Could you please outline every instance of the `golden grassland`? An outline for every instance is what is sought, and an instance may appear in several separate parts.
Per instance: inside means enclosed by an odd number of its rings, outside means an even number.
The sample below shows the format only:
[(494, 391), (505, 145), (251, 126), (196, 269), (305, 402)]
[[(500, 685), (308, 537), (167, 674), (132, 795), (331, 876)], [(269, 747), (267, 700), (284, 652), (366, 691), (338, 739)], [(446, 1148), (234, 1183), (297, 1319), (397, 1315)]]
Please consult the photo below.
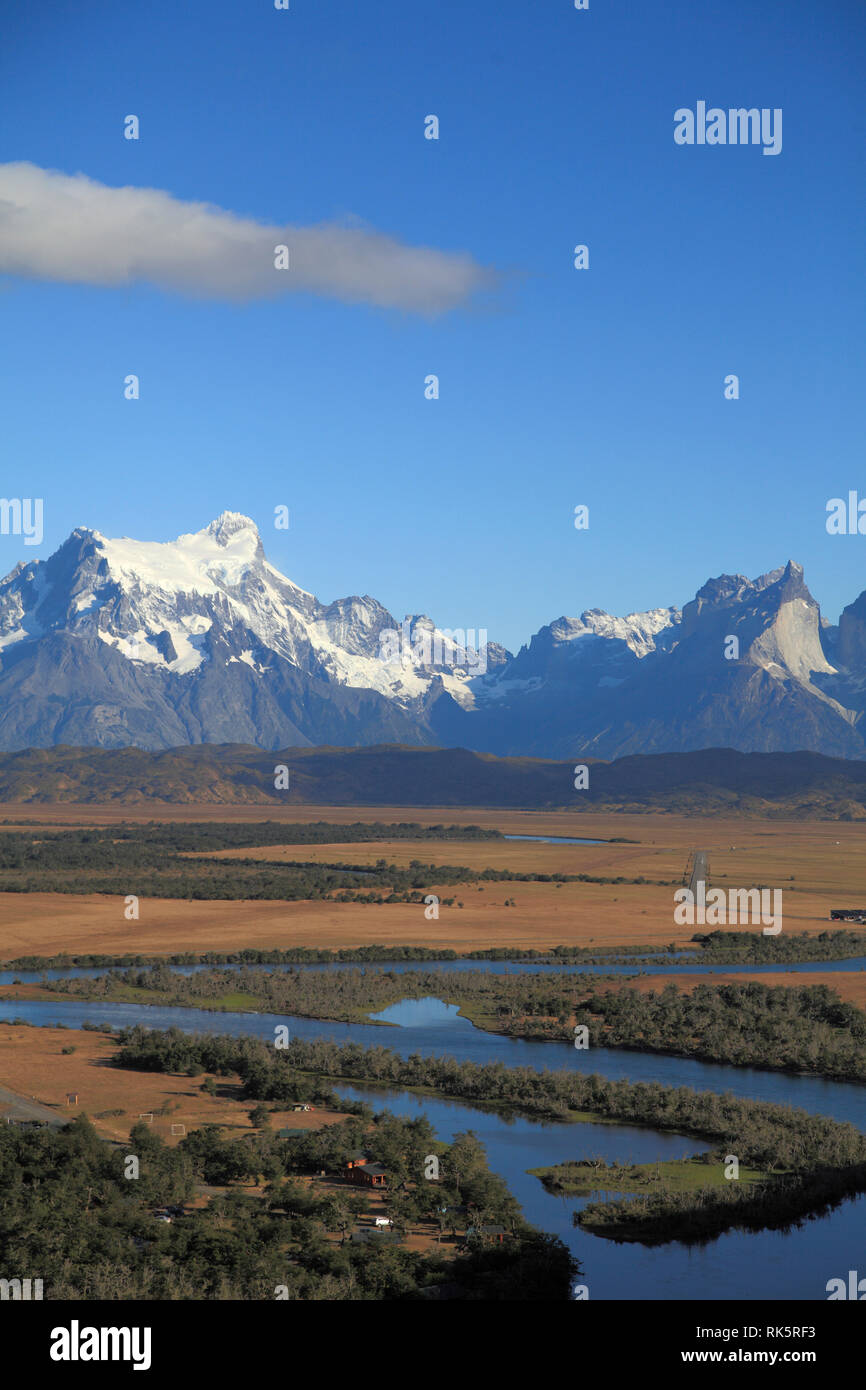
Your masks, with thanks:
[[(303, 946), (335, 949), (373, 944), (421, 946), (462, 951), (500, 947), (546, 949), (558, 945), (686, 945), (697, 928), (673, 924), (673, 885), (498, 882), (439, 889), (439, 897), (455, 897), (454, 907), (441, 906), (438, 920), (427, 920), (420, 905), (318, 902), (141, 900), (139, 921), (126, 921), (122, 899), (94, 895), (0, 894), (0, 960), (29, 954), (138, 952), (147, 954)], [(413, 860), (539, 872), (680, 881), (690, 848), (708, 851), (712, 886), (782, 888), (784, 931), (816, 933), (828, 929), (830, 907), (866, 905), (866, 825), (834, 822), (795, 822), (686, 817), (653, 813), (644, 815), (397, 808), (150, 807), (146, 810), (66, 806), (16, 808), (45, 826), (108, 824), (129, 820), (253, 822), (268, 818), (289, 824), (314, 820), (478, 824), (507, 833), (631, 839), (639, 844), (555, 845), (523, 841), (405, 841), (276, 847), (223, 851), (223, 857), (373, 863), (381, 857), (401, 865)], [(15, 807), (0, 805), (0, 820), (14, 816)]]
[[(469, 951), (474, 949), (686, 945), (698, 928), (673, 924), (673, 884), (681, 881), (690, 849), (707, 850), (711, 886), (782, 888), (784, 931), (816, 933), (830, 929), (829, 908), (866, 906), (866, 825), (852, 823), (619, 814), (390, 807), (164, 806), (0, 805), (0, 833), (32, 822), (55, 829), (149, 822), (365, 822), (478, 825), (511, 834), (584, 837), (609, 841), (597, 846), (492, 841), (402, 841), (273, 847), (223, 851), (220, 857), (373, 864), (380, 858), (405, 867), (411, 861), (535, 872), (665, 880), (665, 885), (500, 882), (441, 887), (439, 897), (454, 897), (454, 907), (440, 906), (439, 920), (428, 920), (421, 905), (330, 902), (141, 900), (139, 921), (125, 920), (123, 899), (94, 895), (0, 893), (0, 961), (26, 955), (206, 952), (301, 947), (334, 949), (375, 944)], [(0, 1082), (14, 1092), (54, 1108), (65, 1117), (85, 1112), (106, 1139), (125, 1140), (141, 1113), (154, 1114), (153, 1129), (172, 1144), (171, 1123), (190, 1130), (211, 1122), (223, 1125), (230, 1138), (252, 1132), (249, 1101), (241, 1098), (238, 1078), (218, 1078), (215, 1097), (201, 1090), (204, 1079), (120, 1070), (109, 1065), (117, 1040), (85, 1031), (0, 1025)], [(623, 977), (602, 987), (659, 991), (671, 982), (684, 991), (702, 984), (758, 982), (772, 987), (825, 985), (852, 1004), (866, 1009), (866, 971), (734, 973), (721, 969), (708, 975), (681, 974)], [(335, 1111), (272, 1112), (272, 1127), (317, 1128), (346, 1118)], [(683, 1165), (664, 1174), (686, 1186), (706, 1177), (706, 1165)], [(410, 1248), (433, 1249), (433, 1229), (417, 1227), (406, 1240)], [(367, 1222), (380, 1210), (381, 1195), (369, 1196)], [(38, 987), (19, 987), (2, 993), (39, 997)], [(68, 1092), (79, 1094), (78, 1107), (65, 1106)], [(615, 836), (640, 843), (608, 843)]]
[[(242, 1098), (239, 1078), (216, 1077), (218, 1092), (213, 1098), (201, 1089), (207, 1074), (195, 1078), (114, 1068), (109, 1061), (118, 1048), (117, 1041), (101, 1034), (80, 1030), (31, 1027), (0, 1023), (0, 1080), (6, 1088), (56, 1110), (64, 1120), (85, 1113), (102, 1136), (108, 1139), (126, 1139), (142, 1113), (155, 1115), (151, 1127), (169, 1145), (177, 1144), (183, 1135), (171, 1135), (171, 1125), (183, 1124), (188, 1131), (210, 1123), (224, 1125), (226, 1137), (232, 1138), (254, 1132), (248, 1116), (256, 1103)], [(281, 1128), (314, 1129), (345, 1120), (345, 1114), (318, 1108), (309, 1112), (273, 1111), (270, 1117), (273, 1130)], [(67, 1105), (66, 1099), (69, 1093), (78, 1093), (78, 1105)], [(122, 1115), (97, 1118), (103, 1111), (122, 1110)], [(7, 1107), (0, 1102), (0, 1124)], [(64, 1055), (62, 1048), (74, 1047), (74, 1052)], [(154, 1113), (168, 1106), (168, 1115)]]
[[(153, 1114), (149, 1127), (170, 1147), (179, 1144), (184, 1135), (171, 1133), (171, 1125), (183, 1125), (187, 1133), (208, 1124), (222, 1125), (224, 1138), (235, 1139), (255, 1132), (248, 1117), (255, 1103), (241, 1096), (242, 1083), (238, 1077), (216, 1077), (218, 1091), (214, 1097), (200, 1089), (208, 1074), (193, 1078), (115, 1068), (109, 1064), (118, 1042), (104, 1035), (72, 1029), (33, 1028), (0, 1023), (0, 1083), (8, 1089), (53, 1109), (65, 1120), (85, 1113), (98, 1133), (109, 1141), (125, 1141), (142, 1114)], [(351, 1188), (343, 1177), (330, 1175), (325, 1178), (302, 1176), (295, 1180), (314, 1189), (317, 1196), (349, 1191), (364, 1204), (359, 1226), (373, 1226), (376, 1215), (387, 1215), (387, 1194)], [(268, 1107), (270, 1126), (276, 1133), (282, 1128), (315, 1130), (347, 1120), (344, 1113), (318, 1107), (309, 1112), (282, 1111)], [(403, 1248), (423, 1253), (437, 1250), (445, 1254), (454, 1243), (449, 1237), (441, 1239), (433, 1222), (414, 1222), (400, 1243)], [(237, 1183), (233, 1187), (197, 1188), (198, 1196), (186, 1205), (191, 1208), (205, 1206), (215, 1194), (238, 1191), (251, 1196), (263, 1197), (265, 1189), (253, 1183)], [(67, 1105), (67, 1094), (77, 1093), (78, 1105)], [(0, 1101), (0, 1125), (9, 1106)], [(338, 1244), (340, 1237), (329, 1232), (327, 1240)], [(121, 1115), (99, 1115), (112, 1110), (121, 1110)], [(75, 1050), (64, 1055), (64, 1047)]]

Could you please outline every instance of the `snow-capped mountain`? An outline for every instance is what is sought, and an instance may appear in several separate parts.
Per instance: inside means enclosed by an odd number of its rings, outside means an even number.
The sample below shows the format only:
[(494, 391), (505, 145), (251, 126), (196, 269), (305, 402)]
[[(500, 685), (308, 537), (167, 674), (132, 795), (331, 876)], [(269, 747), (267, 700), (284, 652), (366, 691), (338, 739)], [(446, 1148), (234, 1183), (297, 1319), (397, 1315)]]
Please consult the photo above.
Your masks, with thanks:
[(411, 742), (426, 741), (424, 711), (431, 697), (446, 694), (459, 705), (472, 705), (471, 680), (509, 659), (502, 647), (439, 629), (422, 614), (398, 621), (372, 597), (349, 597), (325, 606), (268, 563), (255, 523), (238, 513), (226, 512), (203, 530), (168, 543), (106, 538), (96, 531), (77, 529), (48, 561), (19, 565), (0, 585), (0, 689), (12, 685), (0, 719), (0, 745), (9, 747), (64, 741), (172, 746), (180, 742), (249, 739), (269, 745), (392, 737)]
[(526, 680), (581, 680), (595, 676), (602, 686), (619, 684), (637, 662), (653, 652), (667, 649), (675, 639), (681, 614), (675, 607), (630, 614), (623, 618), (615, 617), (599, 609), (585, 610), (579, 618), (561, 617), (535, 634), (528, 645), (499, 673), (500, 679), (495, 683), (489, 683), (489, 694), (499, 699), (507, 682)]
[[(743, 751), (812, 750), (843, 757), (866, 757), (859, 710), (866, 707), (866, 621), (866, 599), (845, 612), (838, 631), (822, 624), (817, 603), (806, 588), (801, 567), (791, 562), (752, 581), (738, 574), (709, 580), (683, 609), (661, 609), (619, 620), (597, 612), (585, 613), (579, 621), (563, 619), (540, 631), (477, 697), (476, 711), (488, 714), (471, 746), (501, 753), (564, 756), (580, 753), (606, 758), (653, 752), (688, 751), (709, 747), (732, 747)], [(853, 668), (845, 664), (844, 653), (857, 654)], [(460, 721), (449, 719), (448, 730), (455, 733)]]
[(862, 720), (866, 704), (866, 593), (846, 609), (836, 629), (823, 622), (798, 565), (790, 563), (753, 581), (737, 575), (710, 580), (682, 610), (670, 606), (617, 618), (596, 608), (546, 625), (514, 657), (480, 632), (448, 632), (420, 614), (398, 621), (374, 598), (353, 596), (325, 605), (270, 565), (253, 521), (227, 511), (202, 530), (165, 544), (107, 537), (78, 528), (49, 560), (20, 564), (0, 584), (0, 749), (69, 744), (163, 748), (202, 742), (250, 743), (269, 748), (321, 744), (453, 744), (493, 753), (604, 757), (724, 746), (763, 751), (804, 748), (840, 756), (866, 757)]
[(423, 616), (408, 619), (410, 635), (425, 627), (432, 633), (431, 658), (437, 636), (442, 650), (440, 661), (413, 665), (410, 638), (408, 660), (383, 661), (380, 640), (384, 632), (402, 633), (392, 616), (370, 596), (343, 599), (325, 607), (268, 563), (255, 523), (238, 513), (226, 512), (202, 531), (167, 543), (104, 538), (100, 533), (77, 530), (47, 565), (20, 566), (0, 590), (0, 647), (62, 627), (78, 633), (92, 627), (98, 639), (128, 659), (184, 676), (198, 670), (205, 660), (205, 635), (220, 630), (226, 640), (246, 634), (252, 645), (225, 657), (226, 662), (243, 661), (261, 673), (267, 667), (251, 648), (258, 647), (309, 673), (322, 674), (340, 684), (377, 690), (406, 704), (426, 692), (432, 672), (440, 671), (444, 684), (459, 698), (465, 688), (453, 670), (480, 664), (484, 655), (459, 647)]

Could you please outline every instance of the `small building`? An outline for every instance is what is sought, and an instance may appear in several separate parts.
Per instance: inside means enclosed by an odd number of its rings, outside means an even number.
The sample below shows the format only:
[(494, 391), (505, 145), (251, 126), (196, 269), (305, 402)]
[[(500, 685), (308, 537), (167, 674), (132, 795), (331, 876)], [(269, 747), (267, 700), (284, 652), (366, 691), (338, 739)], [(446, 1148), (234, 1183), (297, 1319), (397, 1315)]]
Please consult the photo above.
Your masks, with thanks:
[(306, 1103), (299, 1103), (292, 1105), (293, 1112), (310, 1112), (315, 1108), (311, 1105)]
[(346, 1175), (349, 1181), (356, 1184), (376, 1188), (383, 1188), (387, 1186), (387, 1177), (386, 1170), (381, 1164), (364, 1160), (360, 1162), (348, 1162), (346, 1168)]

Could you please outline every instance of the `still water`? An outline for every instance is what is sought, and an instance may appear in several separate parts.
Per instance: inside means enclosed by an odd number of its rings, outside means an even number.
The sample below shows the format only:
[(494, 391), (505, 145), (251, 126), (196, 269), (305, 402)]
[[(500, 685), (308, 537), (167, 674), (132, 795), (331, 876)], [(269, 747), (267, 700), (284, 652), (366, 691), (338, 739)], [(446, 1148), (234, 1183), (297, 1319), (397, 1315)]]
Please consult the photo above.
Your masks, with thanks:
[[(490, 1113), (461, 1101), (441, 1100), (378, 1088), (334, 1087), (344, 1095), (362, 1098), (405, 1117), (426, 1114), (442, 1140), (471, 1127), (485, 1145), (491, 1166), (508, 1184), (530, 1222), (563, 1238), (581, 1262), (590, 1299), (825, 1299), (827, 1281), (855, 1268), (866, 1274), (866, 1196), (846, 1201), (836, 1211), (788, 1232), (730, 1233), (701, 1248), (672, 1244), (652, 1248), (612, 1242), (572, 1227), (572, 1214), (586, 1199), (551, 1197), (526, 1169), (584, 1156), (639, 1162), (684, 1156), (705, 1147), (694, 1139), (627, 1125), (565, 1124)], [(228, 1013), (134, 1005), (75, 1002), (0, 1001), (0, 1019), (20, 1018), (39, 1025), (65, 1024), (74, 1029), (86, 1021), (125, 1026), (141, 1023), (152, 1028), (179, 1027), (185, 1031), (251, 1035), (273, 1040), (275, 1027), (287, 1023), (294, 1037), (387, 1046), (401, 1054), (446, 1055), (479, 1063), (492, 1061), (543, 1068), (568, 1068), (632, 1080), (650, 1080), (784, 1103), (866, 1127), (866, 1087), (744, 1068), (732, 1068), (682, 1059), (606, 1049), (581, 1052), (566, 1044), (509, 1039), (481, 1032), (440, 999), (403, 1001), (376, 1016), (391, 1027), (334, 1023), (276, 1015)]]
[(600, 845), (608, 843), (606, 840), (563, 837), (543, 835), (515, 835), (504, 835), (504, 839), (510, 841), (527, 841), (557, 844), (571, 844)]
[[(249, 969), (261, 972), (366, 970), (400, 974), (414, 971), (429, 970), (457, 973), (472, 971), (502, 975), (536, 974), (569, 975), (669, 975), (675, 967), (636, 955), (632, 958), (641, 963), (629, 965), (572, 963), (552, 964), (534, 961), (502, 961), (457, 959), (386, 962), (357, 962), (338, 961), (323, 963), (277, 964), (172, 965), (168, 967), (174, 974), (191, 975), (212, 969), (233, 970)], [(712, 975), (716, 974), (828, 973), (866, 970), (866, 956), (816, 962), (713, 965), (701, 964), (699, 953), (677, 952), (672, 955), (688, 974)], [(98, 966), (32, 970), (12, 969), (0, 970), (0, 987), (17, 981), (27, 983), (68, 978), (97, 978), (108, 973), (112, 967)], [(113, 967), (147, 969), (142, 967)]]
[(697, 1140), (627, 1126), (567, 1125), (501, 1117), (458, 1102), (420, 1098), (411, 1093), (374, 1088), (338, 1087), (341, 1094), (409, 1118), (426, 1115), (442, 1140), (450, 1141), (457, 1132), (472, 1129), (485, 1146), (491, 1168), (505, 1179), (531, 1224), (559, 1236), (581, 1262), (580, 1282), (587, 1286), (589, 1299), (724, 1300), (825, 1300), (828, 1279), (845, 1276), (850, 1267), (866, 1274), (866, 1195), (845, 1202), (836, 1211), (789, 1232), (729, 1233), (702, 1247), (673, 1244), (651, 1247), (615, 1242), (589, 1234), (572, 1224), (572, 1213), (591, 1199), (551, 1197), (527, 1169), (583, 1156), (599, 1155), (610, 1160), (642, 1162), (678, 1158), (704, 1148)]

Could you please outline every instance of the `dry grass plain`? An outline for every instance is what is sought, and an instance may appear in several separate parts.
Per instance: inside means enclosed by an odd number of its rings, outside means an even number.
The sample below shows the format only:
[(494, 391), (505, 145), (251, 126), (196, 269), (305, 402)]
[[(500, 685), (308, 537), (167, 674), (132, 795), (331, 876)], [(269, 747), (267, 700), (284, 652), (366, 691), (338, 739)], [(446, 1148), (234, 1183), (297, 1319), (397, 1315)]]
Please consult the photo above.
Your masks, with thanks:
[[(217, 1077), (218, 1093), (213, 1098), (200, 1089), (207, 1074), (193, 1078), (113, 1068), (109, 1060), (117, 1048), (116, 1040), (86, 1031), (24, 1027), (0, 1023), (0, 1076), (5, 1087), (53, 1109), (66, 1120), (85, 1113), (103, 1139), (125, 1141), (141, 1114), (152, 1114), (166, 1106), (171, 1112), (164, 1116), (155, 1115), (150, 1127), (168, 1146), (179, 1144), (183, 1135), (170, 1133), (172, 1124), (184, 1124), (186, 1132), (210, 1124), (222, 1125), (225, 1139), (236, 1139), (255, 1132), (248, 1117), (254, 1103), (241, 1098), (239, 1078)], [(340, 1177), (318, 1178), (304, 1176), (298, 1180), (321, 1196), (349, 1191), (366, 1202), (358, 1226), (374, 1226), (374, 1217), (388, 1213), (382, 1193), (357, 1190)], [(314, 1130), (347, 1120), (346, 1114), (317, 1107), (313, 1112), (270, 1111), (270, 1127), (277, 1133), (281, 1127)], [(440, 1244), (434, 1224), (425, 1221), (411, 1226), (400, 1246), (418, 1252), (447, 1251), (453, 1243), (448, 1237)], [(261, 1197), (265, 1189), (252, 1183), (240, 1183), (231, 1188), (198, 1186), (199, 1196), (186, 1204), (189, 1209), (206, 1206), (212, 1195), (232, 1191)], [(122, 1115), (95, 1118), (103, 1111), (122, 1110)], [(65, 1104), (69, 1093), (78, 1093), (78, 1105)], [(339, 1244), (340, 1237), (330, 1232), (326, 1239)], [(8, 1106), (0, 1102), (0, 1125)], [(74, 1047), (75, 1051), (64, 1056), (63, 1047)]]
[[(20, 825), (26, 818), (54, 828), (154, 820), (177, 823), (196, 820), (254, 822), (268, 819), (288, 824), (317, 820), (476, 824), (510, 833), (600, 838), (624, 837), (639, 844), (557, 845), (530, 842), (412, 841), (287, 846), (222, 852), (224, 857), (342, 861), (362, 865), (383, 857), (400, 865), (412, 860), (529, 871), (680, 881), (691, 847), (708, 851), (711, 884), (721, 887), (781, 887), (785, 930), (816, 933), (828, 929), (830, 907), (866, 905), (866, 826), (852, 823), (702, 818), (682, 816), (398, 808), (382, 808), (151, 806), (144, 812), (126, 807), (16, 806), (0, 805), (0, 819)], [(441, 907), (438, 921), (427, 920), (420, 905), (317, 902), (141, 900), (139, 921), (125, 920), (122, 900), (98, 895), (0, 894), (0, 960), (29, 954), (141, 952), (154, 955), (244, 948), (353, 947), (372, 944), (413, 945), (462, 951), (499, 947), (546, 949), (558, 945), (685, 945), (696, 929), (673, 924), (673, 885), (498, 883), (441, 888), (439, 897), (453, 897), (464, 906)]]
[[(226, 1137), (231, 1138), (254, 1132), (247, 1115), (255, 1103), (240, 1098), (241, 1084), (237, 1078), (217, 1078), (218, 1094), (212, 1097), (201, 1090), (205, 1075), (194, 1078), (118, 1069), (110, 1066), (110, 1058), (117, 1050), (117, 1041), (88, 1031), (19, 1026), (0, 1023), (0, 1050), (3, 1086), (27, 1098), (33, 1097), (68, 1120), (84, 1112), (104, 1138), (125, 1140), (141, 1114), (151, 1114), (165, 1107), (173, 1107), (167, 1116), (155, 1115), (151, 1128), (170, 1145), (178, 1143), (182, 1135), (171, 1136), (171, 1125), (183, 1124), (188, 1131), (210, 1123), (224, 1125)], [(271, 1112), (272, 1128), (318, 1129), (346, 1118), (344, 1114), (319, 1108), (310, 1112)], [(123, 1110), (122, 1115), (96, 1119), (97, 1114), (111, 1110)], [(78, 1106), (65, 1104), (69, 1093), (79, 1093)], [(64, 1056), (63, 1047), (74, 1047), (75, 1051)], [(6, 1107), (0, 1104), (0, 1124)]]
[[(147, 822), (232, 821), (248, 824), (268, 820), (291, 824), (313, 821), (481, 825), (510, 834), (632, 839), (637, 844), (557, 845), (530, 842), (414, 841), (285, 846), (222, 852), (224, 857), (343, 862), (364, 865), (383, 858), (402, 866), (410, 861), (611, 877), (645, 878), (680, 882), (690, 848), (706, 849), (713, 887), (781, 887), (785, 931), (817, 933), (829, 929), (829, 908), (866, 906), (866, 826), (846, 823), (644, 815), (402, 808), (169, 806), (18, 806), (0, 804), (0, 832), (33, 823), (57, 829)], [(673, 886), (573, 883), (564, 885), (504, 882), (441, 888), (464, 906), (441, 907), (438, 921), (428, 921), (421, 905), (143, 900), (138, 922), (125, 920), (123, 900), (96, 895), (0, 894), (0, 961), (26, 955), (231, 951), (243, 948), (348, 947), (376, 944), (467, 950), (506, 947), (686, 945), (696, 929), (673, 923)], [(218, 1122), (230, 1137), (250, 1132), (250, 1102), (241, 1100), (237, 1079), (218, 1078), (218, 1094), (212, 1098), (200, 1089), (204, 1079), (116, 1070), (108, 1064), (117, 1042), (103, 1035), (81, 1031), (21, 1027), (0, 1023), (0, 1075), (5, 1086), (68, 1115), (86, 1112), (106, 1139), (125, 1140), (140, 1114), (170, 1110), (154, 1119), (154, 1129), (172, 1144), (171, 1123), (191, 1128)], [(753, 980), (773, 986), (827, 985), (846, 1001), (866, 1009), (866, 972), (742, 974), (720, 970), (710, 975), (629, 976), (613, 986), (658, 991), (671, 981), (680, 989)], [(272, 1127), (317, 1128), (345, 1118), (335, 1112), (272, 1114)], [(414, 1231), (408, 1243), (432, 1249), (433, 1233)], [(80, 1093), (78, 1110), (64, 1104), (71, 1090)], [(94, 1118), (113, 1109), (124, 1114)]]

